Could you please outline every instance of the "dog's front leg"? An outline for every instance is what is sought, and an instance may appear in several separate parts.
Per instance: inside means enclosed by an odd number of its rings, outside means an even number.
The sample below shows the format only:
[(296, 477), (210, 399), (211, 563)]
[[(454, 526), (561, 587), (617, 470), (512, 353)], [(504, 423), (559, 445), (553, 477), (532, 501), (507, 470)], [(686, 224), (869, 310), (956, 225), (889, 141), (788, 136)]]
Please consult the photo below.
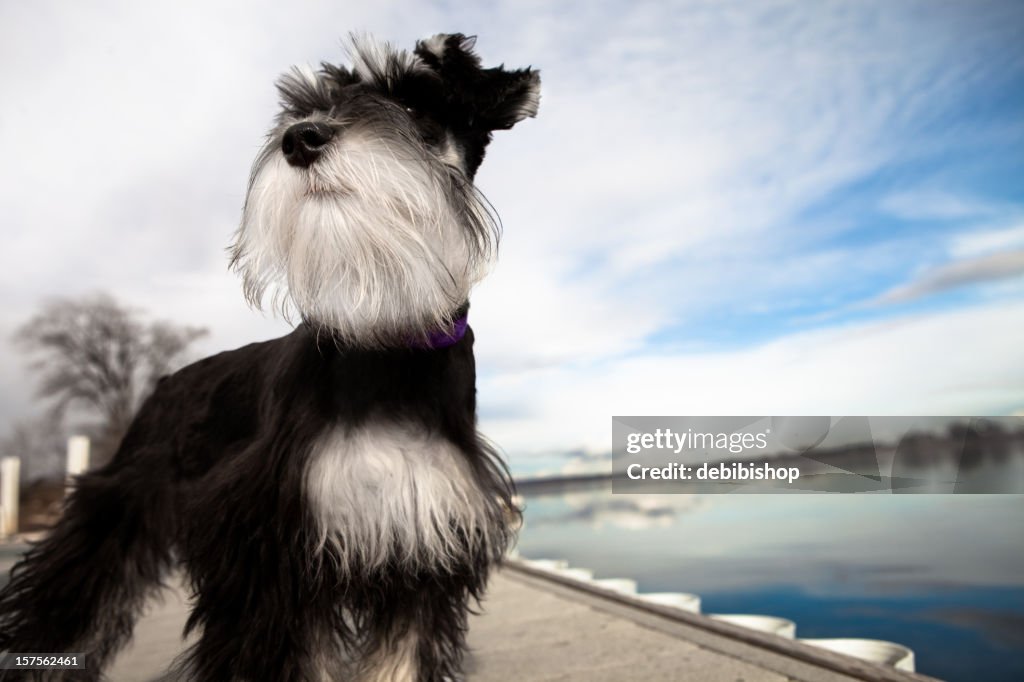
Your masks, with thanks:
[(359, 682), (418, 682), (422, 679), (429, 679), (420, 675), (420, 634), (411, 624), (382, 635), (369, 650), (360, 667)]
[(419, 578), (414, 589), (393, 590), (377, 607), (368, 634), (369, 638), (360, 670), (359, 682), (449, 682), (462, 679), (461, 667), (465, 646), (469, 592), (461, 578), (447, 575)]

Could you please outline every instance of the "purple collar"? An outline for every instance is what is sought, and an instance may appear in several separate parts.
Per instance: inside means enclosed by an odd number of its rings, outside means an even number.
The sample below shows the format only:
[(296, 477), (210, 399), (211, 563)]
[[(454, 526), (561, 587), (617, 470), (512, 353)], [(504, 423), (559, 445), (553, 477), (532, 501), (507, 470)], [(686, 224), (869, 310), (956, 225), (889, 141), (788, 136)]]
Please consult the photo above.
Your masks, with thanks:
[(464, 336), (468, 327), (468, 314), (465, 313), (453, 320), (450, 330), (437, 330), (430, 333), (425, 341), (417, 341), (412, 344), (414, 348), (433, 350), (445, 348), (452, 346), (461, 340)]

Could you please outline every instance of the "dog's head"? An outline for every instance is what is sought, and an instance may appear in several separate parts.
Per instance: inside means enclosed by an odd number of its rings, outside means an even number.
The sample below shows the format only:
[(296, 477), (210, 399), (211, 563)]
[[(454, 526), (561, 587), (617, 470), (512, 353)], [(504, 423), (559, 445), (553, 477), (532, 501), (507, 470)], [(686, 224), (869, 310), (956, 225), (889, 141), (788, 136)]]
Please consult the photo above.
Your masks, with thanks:
[(453, 313), (466, 302), (471, 288), (485, 273), (497, 249), (497, 221), (472, 182), (494, 130), (507, 129), (538, 111), (539, 72), (529, 69), (482, 68), (472, 39), (455, 33), (420, 41), (412, 53), (366, 39), (352, 39), (350, 68), (324, 63), (319, 71), (297, 67), (280, 79), (281, 113), (253, 167), (241, 225), (232, 248), (232, 266), (242, 275), (248, 300), (259, 307), (268, 294), (278, 308), (297, 311), (309, 323), (328, 328), (346, 343), (367, 347), (409, 344), (451, 327)]

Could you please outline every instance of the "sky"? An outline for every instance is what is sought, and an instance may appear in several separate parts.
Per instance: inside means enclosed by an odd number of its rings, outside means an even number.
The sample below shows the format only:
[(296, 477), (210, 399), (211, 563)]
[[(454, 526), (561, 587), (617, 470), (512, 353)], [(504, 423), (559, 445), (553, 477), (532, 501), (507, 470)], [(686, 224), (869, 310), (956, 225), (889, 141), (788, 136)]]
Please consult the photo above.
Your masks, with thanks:
[(385, 2), (0, 2), (0, 216), (0, 293), (0, 433), (35, 411), (32, 378), (10, 336), (46, 299), (104, 291), (156, 317), (209, 328), (196, 357), (287, 333), (289, 323), (247, 308), (225, 252), (238, 223), (249, 169), (277, 107), (273, 80), (295, 64), (346, 61), (343, 39), (351, 31), (367, 32), (405, 48), (436, 32), (474, 33), (484, 64), (540, 68), (543, 82), (540, 115), (496, 136), (476, 182), (501, 214), (504, 234), (498, 267), (472, 294), (481, 429), (516, 462), (553, 452), (610, 450), (612, 415), (1006, 415), (1024, 412), (1024, 6), (1018, 2), (527, 2), (469, 4)]

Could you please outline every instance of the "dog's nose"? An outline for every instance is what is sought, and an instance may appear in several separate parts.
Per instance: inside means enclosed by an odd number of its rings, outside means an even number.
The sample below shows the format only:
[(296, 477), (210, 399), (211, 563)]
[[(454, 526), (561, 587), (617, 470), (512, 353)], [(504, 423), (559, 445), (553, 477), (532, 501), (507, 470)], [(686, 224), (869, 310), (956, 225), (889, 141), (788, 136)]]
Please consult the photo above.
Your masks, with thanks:
[(293, 125), (287, 129), (282, 139), (282, 151), (288, 163), (293, 166), (300, 167), (308, 167), (318, 159), (325, 147), (334, 135), (334, 131), (330, 126), (320, 123), (304, 122)]

